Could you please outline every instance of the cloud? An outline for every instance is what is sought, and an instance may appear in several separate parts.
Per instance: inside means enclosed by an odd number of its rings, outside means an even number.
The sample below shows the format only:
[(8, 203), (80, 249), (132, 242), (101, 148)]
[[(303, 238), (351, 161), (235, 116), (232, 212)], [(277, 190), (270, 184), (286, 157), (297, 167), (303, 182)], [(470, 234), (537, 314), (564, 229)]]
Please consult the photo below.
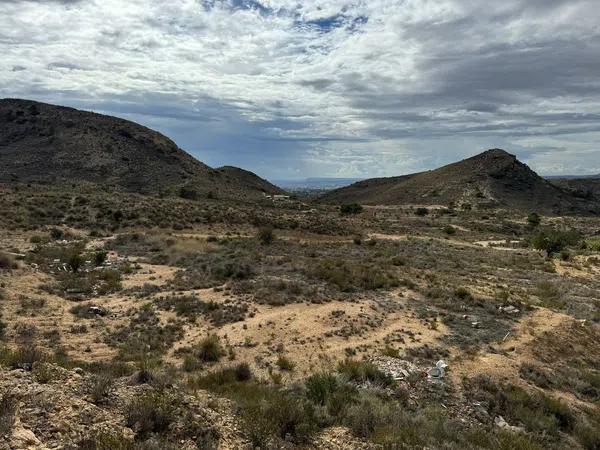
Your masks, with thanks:
[(4, 63), (0, 68), (0, 96), (26, 97), (106, 112), (134, 119), (167, 133), (181, 146), (210, 164), (239, 164), (273, 178), (303, 175), (373, 176), (398, 174), (425, 169), (476, 153), (488, 147), (504, 147), (520, 154), (535, 170), (573, 172), (568, 161), (576, 161), (582, 174), (595, 170), (600, 112), (600, 14), (595, 0), (510, 0), (492, 3), (482, 0), (178, 0), (164, 2), (156, 0), (0, 1), (0, 49)]

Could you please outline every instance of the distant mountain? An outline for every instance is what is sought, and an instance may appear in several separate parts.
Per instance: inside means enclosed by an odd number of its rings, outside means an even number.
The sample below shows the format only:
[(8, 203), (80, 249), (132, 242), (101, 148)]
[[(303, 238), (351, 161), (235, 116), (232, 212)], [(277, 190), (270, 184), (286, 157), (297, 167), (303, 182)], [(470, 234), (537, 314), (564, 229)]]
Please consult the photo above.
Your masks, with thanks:
[(273, 180), (274, 184), (284, 189), (298, 189), (329, 190), (349, 185), (361, 180), (361, 178), (347, 178), (325, 177), (310, 177), (305, 179), (283, 180)]
[(430, 171), (396, 177), (365, 180), (340, 189), (333, 190), (321, 197), (321, 202), (341, 204), (355, 202), (365, 204), (377, 204), (454, 205), (458, 206), (468, 204), (475, 208), (494, 207), (502, 207), (526, 211), (537, 211), (543, 213), (597, 213), (600, 209), (597, 202), (577, 197), (538, 175), (514, 156), (501, 149), (492, 149), (470, 158)]
[(175, 192), (183, 191), (188, 198), (207, 196), (234, 198), (258, 198), (264, 193), (280, 193), (280, 189), (252, 173), (234, 168), (212, 169), (182, 150), (172, 141), (160, 133), (135, 123), (114, 117), (26, 100), (14, 99), (1, 99), (0, 104), (0, 183), (69, 183), (90, 182), (134, 192), (152, 194), (168, 191)]

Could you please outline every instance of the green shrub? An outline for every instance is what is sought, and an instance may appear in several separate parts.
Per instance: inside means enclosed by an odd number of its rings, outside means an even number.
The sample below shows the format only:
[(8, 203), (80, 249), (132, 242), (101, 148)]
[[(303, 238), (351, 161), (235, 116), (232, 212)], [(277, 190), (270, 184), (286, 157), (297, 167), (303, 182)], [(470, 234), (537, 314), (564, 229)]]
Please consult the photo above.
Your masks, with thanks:
[(279, 356), (276, 362), (276, 364), (279, 368), (280, 370), (285, 371), (293, 371), (295, 367), (295, 363), (288, 358), (284, 356)]
[(546, 251), (548, 257), (563, 250), (568, 246), (573, 246), (578, 245), (581, 241), (581, 234), (575, 230), (569, 230), (565, 231), (561, 230), (544, 230), (535, 235), (531, 240), (531, 245), (536, 249)]
[(460, 288), (456, 288), (454, 292), (454, 296), (462, 300), (468, 300), (472, 299), (472, 296), (469, 290), (463, 287), (458, 287)]
[(125, 407), (125, 415), (126, 425), (131, 428), (136, 430), (140, 436), (146, 436), (152, 433), (163, 433), (168, 430), (169, 425), (174, 422), (177, 416), (178, 404), (178, 399), (173, 396), (163, 392), (158, 392), (153, 390), (144, 393), (130, 401)]
[(318, 373), (310, 376), (305, 380), (305, 385), (307, 393), (307, 398), (319, 405), (325, 405), (330, 396), (336, 391), (339, 385), (337, 378), (333, 375), (328, 373)]
[(559, 431), (568, 432), (574, 428), (575, 418), (569, 407), (561, 401), (548, 396), (540, 392), (530, 393), (515, 385), (505, 384), (500, 385), (496, 384), (488, 376), (478, 376), (466, 383), (467, 390), (475, 399), (486, 403), (491, 414), (501, 415), (510, 422), (521, 424), (530, 432), (557, 435)]
[(107, 252), (105, 251), (99, 251), (95, 253), (94, 254), (94, 263), (97, 267), (102, 265), (106, 262), (107, 258)]
[(580, 420), (576, 425), (573, 433), (585, 450), (596, 450), (600, 449), (600, 422), (597, 422), (593, 425), (584, 423)]
[(393, 384), (393, 380), (391, 376), (386, 374), (378, 369), (374, 364), (366, 361), (362, 361), (347, 359), (344, 361), (339, 363), (337, 370), (339, 373), (344, 375), (351, 381), (359, 383), (366, 382), (366, 381), (383, 386), (389, 386)]
[(534, 212), (533, 212), (528, 215), (527, 220), (528, 224), (533, 227), (537, 227), (541, 222), (541, 217), (538, 213)]
[(386, 403), (376, 396), (372, 394), (362, 393), (356, 403), (349, 406), (345, 414), (344, 422), (356, 436), (367, 438), (371, 437), (377, 428), (385, 426), (391, 422), (393, 415), (397, 412), (393, 411), (392, 404)]
[(82, 265), (83, 265), (84, 261), (83, 257), (78, 253), (72, 253), (67, 260), (67, 264), (72, 271), (73, 273), (77, 273)]
[(318, 427), (314, 409), (309, 402), (298, 396), (272, 388), (264, 388), (258, 389), (254, 388), (256, 392), (239, 399), (242, 427), (250, 439), (253, 445), (265, 448), (275, 439), (283, 440), (291, 438), (295, 443), (306, 443)]
[(253, 376), (250, 366), (246, 363), (240, 363), (234, 366), (221, 369), (210, 373), (194, 380), (193, 385), (199, 388), (219, 391), (220, 387), (235, 383), (241, 383), (250, 381)]
[(360, 204), (354, 203), (350, 204), (345, 204), (340, 206), (340, 213), (343, 215), (353, 215), (361, 213), (363, 211), (363, 207)]
[(211, 334), (202, 340), (198, 345), (196, 354), (199, 359), (205, 362), (216, 362), (226, 353), (221, 345), (219, 337), (215, 334)]
[(428, 209), (423, 207), (416, 208), (415, 215), (420, 216), (425, 216), (429, 214), (429, 210)]
[(453, 226), (451, 225), (446, 225), (443, 229), (444, 232), (448, 235), (452, 235), (456, 234), (457, 229)]
[(114, 390), (114, 379), (110, 374), (106, 373), (99, 374), (95, 374), (88, 380), (86, 389), (91, 398), (93, 403), (99, 404), (106, 400)]

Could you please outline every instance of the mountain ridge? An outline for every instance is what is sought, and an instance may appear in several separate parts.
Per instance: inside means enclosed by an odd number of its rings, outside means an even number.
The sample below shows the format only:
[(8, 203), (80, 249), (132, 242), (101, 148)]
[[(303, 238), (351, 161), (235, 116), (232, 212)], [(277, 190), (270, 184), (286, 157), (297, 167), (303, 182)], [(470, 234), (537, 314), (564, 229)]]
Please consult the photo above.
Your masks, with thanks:
[(73, 108), (20, 99), (0, 99), (0, 183), (62, 183), (91, 182), (115, 187), (128, 191), (146, 194), (156, 194), (181, 189), (194, 190), (198, 196), (208, 195), (232, 198), (256, 198), (265, 193), (280, 193), (281, 189), (252, 173), (241, 169), (237, 171), (229, 170), (225, 177), (223, 171), (211, 168), (177, 146), (171, 139), (152, 129), (128, 120)]
[(521, 210), (537, 211), (546, 213), (577, 212), (598, 212), (598, 203), (577, 197), (538, 175), (513, 155), (501, 149), (495, 148), (483, 152), (475, 156), (428, 171), (393, 177), (369, 179), (327, 193), (320, 198), (320, 202), (329, 203), (400, 204), (473, 206), (481, 208), (488, 207), (504, 207)]

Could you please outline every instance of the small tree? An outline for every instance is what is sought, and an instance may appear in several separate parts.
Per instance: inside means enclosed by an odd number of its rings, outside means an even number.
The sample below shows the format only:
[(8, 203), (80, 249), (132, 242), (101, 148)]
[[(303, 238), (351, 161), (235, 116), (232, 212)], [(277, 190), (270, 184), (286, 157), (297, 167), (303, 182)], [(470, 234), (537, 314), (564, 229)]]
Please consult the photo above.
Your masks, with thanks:
[(83, 259), (81, 255), (79, 253), (73, 252), (69, 257), (67, 261), (67, 264), (72, 271), (73, 273), (77, 273), (83, 263)]
[(340, 206), (340, 213), (343, 215), (352, 215), (361, 213), (363, 211), (363, 207), (360, 204), (354, 203), (350, 204), (345, 204)]
[(101, 266), (106, 262), (107, 258), (107, 252), (105, 251), (99, 251), (94, 254), (94, 262), (96, 266)]
[(540, 232), (532, 238), (531, 243), (535, 249), (546, 251), (548, 257), (550, 257), (554, 254), (562, 251), (568, 246), (575, 245), (580, 242), (581, 238), (580, 234), (574, 230), (567, 231), (553, 230), (545, 230)]

